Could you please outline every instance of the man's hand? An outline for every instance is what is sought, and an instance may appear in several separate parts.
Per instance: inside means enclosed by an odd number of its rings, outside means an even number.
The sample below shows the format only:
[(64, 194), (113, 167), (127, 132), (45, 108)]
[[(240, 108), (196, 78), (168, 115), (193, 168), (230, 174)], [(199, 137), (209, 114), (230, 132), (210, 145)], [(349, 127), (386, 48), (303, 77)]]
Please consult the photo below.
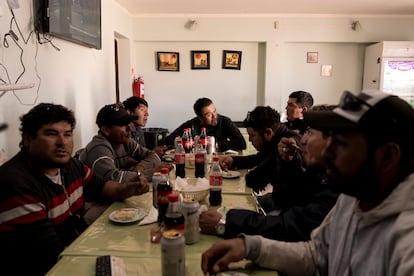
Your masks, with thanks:
[(141, 174), (138, 181), (132, 181), (125, 183), (121, 183), (110, 180), (105, 183), (102, 192), (102, 197), (113, 200), (121, 201), (131, 196), (136, 195), (140, 195), (145, 193), (149, 191), (149, 185), (147, 180), (145, 176)]
[(296, 140), (293, 138), (291, 138), (283, 137), (278, 144), (278, 150), (280, 157), (284, 160), (292, 160), (294, 155), (296, 154), (296, 152), (301, 150), (301, 148), (296, 144)]
[(225, 170), (231, 167), (233, 163), (233, 158), (230, 156), (226, 156), (222, 158), (220, 158), (220, 165), (223, 170)]
[(201, 213), (199, 217), (199, 225), (201, 229), (201, 232), (205, 234), (216, 235), (216, 226), (220, 220), (222, 216), (221, 214), (214, 209), (208, 209), (210, 210)]
[(208, 273), (213, 274), (217, 273), (226, 269), (229, 263), (239, 261), (246, 257), (246, 249), (244, 239), (243, 237), (239, 237), (234, 239), (220, 241), (216, 243), (206, 251), (202, 254), (202, 258), (201, 267), (204, 274)]

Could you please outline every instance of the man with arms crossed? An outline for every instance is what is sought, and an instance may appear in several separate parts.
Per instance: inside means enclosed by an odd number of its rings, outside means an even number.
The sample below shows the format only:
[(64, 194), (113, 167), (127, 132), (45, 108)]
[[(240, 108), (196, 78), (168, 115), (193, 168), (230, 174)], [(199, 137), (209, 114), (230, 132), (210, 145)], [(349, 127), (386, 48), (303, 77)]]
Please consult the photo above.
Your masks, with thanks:
[(21, 125), (20, 129), (22, 133), (21, 151), (6, 163), (0, 167), (0, 249), (1, 271), (6, 275), (43, 275), (57, 262), (59, 253), (67, 246), (87, 227), (83, 218), (85, 200), (97, 200), (101, 198), (111, 200), (122, 200), (130, 196), (144, 193), (148, 191), (148, 184), (136, 180), (123, 184), (112, 181), (104, 181), (89, 168), (76, 159), (71, 157), (73, 149), (73, 130), (75, 126), (75, 119), (72, 112), (65, 107), (58, 105), (43, 103), (34, 107), (26, 114), (21, 117)]
[(332, 134), (324, 153), (327, 165), (327, 173), (342, 192), (336, 204), (319, 227), (313, 231), (309, 242), (292, 243), (268, 240), (258, 236), (243, 236), (230, 240), (222, 241), (214, 245), (202, 255), (202, 268), (204, 272), (217, 272), (226, 268), (229, 262), (237, 261), (246, 257), (260, 265), (290, 275), (414, 275), (414, 269), (414, 184), (414, 110), (410, 105), (398, 97), (380, 92), (362, 92), (357, 97), (346, 91), (341, 98), (340, 106), (331, 113), (305, 113), (305, 119), (312, 128), (323, 130), (330, 130)]

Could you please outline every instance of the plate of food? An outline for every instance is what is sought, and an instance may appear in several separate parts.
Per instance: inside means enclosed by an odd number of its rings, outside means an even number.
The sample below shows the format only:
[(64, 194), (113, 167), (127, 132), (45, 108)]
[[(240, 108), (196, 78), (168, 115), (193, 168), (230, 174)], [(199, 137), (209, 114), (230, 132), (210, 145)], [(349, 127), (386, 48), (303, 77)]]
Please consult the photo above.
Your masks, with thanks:
[(146, 214), (145, 213), (142, 209), (136, 208), (123, 208), (114, 211), (110, 213), (109, 218), (112, 222), (119, 223), (129, 223), (136, 222), (144, 218)]
[(224, 171), (224, 169), (222, 173), (223, 178), (236, 178), (240, 177), (241, 174), (239, 173), (241, 172), (229, 170)]

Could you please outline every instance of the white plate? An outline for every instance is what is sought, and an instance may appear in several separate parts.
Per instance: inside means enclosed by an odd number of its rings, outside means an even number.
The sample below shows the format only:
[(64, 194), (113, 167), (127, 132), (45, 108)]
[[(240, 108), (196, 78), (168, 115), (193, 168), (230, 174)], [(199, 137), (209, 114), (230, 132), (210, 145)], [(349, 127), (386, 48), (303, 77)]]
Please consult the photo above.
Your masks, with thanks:
[(241, 173), (240, 175), (240, 172), (236, 171), (227, 170), (229, 171), (223, 171), (222, 174), (223, 178), (236, 178), (240, 177)]
[(144, 218), (146, 214), (145, 213), (142, 209), (134, 208), (121, 208), (123, 209), (116, 210), (112, 212), (109, 216), (109, 218), (112, 222), (121, 223), (130, 223), (138, 221)]

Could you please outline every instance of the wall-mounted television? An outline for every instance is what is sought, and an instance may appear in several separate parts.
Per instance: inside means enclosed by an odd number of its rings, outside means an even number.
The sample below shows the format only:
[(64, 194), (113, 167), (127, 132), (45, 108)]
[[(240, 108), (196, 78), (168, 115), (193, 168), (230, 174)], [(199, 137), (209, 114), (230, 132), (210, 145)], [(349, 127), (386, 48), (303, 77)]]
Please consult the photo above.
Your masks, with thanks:
[(33, 0), (33, 14), (35, 31), (39, 33), (47, 34), (76, 43), (92, 48), (101, 49), (101, 0)]

